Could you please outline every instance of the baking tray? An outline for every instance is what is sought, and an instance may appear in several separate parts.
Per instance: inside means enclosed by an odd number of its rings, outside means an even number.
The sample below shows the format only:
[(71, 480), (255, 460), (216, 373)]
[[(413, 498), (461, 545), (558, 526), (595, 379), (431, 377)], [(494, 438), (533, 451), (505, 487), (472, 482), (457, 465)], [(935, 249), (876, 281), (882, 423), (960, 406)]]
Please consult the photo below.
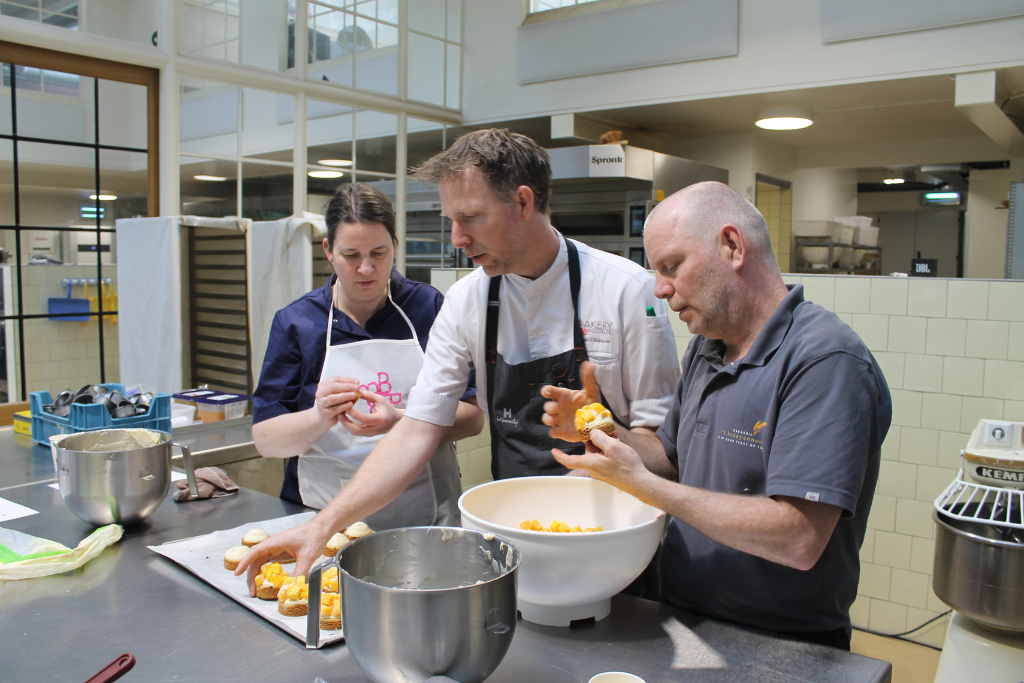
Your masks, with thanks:
[[(307, 621), (305, 617), (285, 617), (278, 612), (277, 601), (265, 601), (249, 595), (245, 576), (236, 576), (223, 566), (223, 555), (228, 548), (239, 545), (244, 534), (252, 528), (260, 528), (272, 535), (297, 526), (312, 519), (316, 512), (307, 512), (290, 516), (247, 523), (234, 528), (148, 547), (153, 551), (173, 561), (243, 606), (305, 644)], [(321, 630), (318, 647), (345, 639), (343, 629), (336, 631)]]

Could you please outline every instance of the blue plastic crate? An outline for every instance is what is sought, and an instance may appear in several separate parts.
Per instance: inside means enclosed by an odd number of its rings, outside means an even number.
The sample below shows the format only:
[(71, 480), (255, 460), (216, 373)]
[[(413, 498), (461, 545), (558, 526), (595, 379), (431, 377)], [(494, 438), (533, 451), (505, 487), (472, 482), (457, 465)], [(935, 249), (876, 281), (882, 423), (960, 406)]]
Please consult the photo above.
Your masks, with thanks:
[[(49, 391), (30, 392), (31, 428), (32, 440), (44, 446), (50, 446), (49, 437), (55, 435), (83, 432), (114, 428), (141, 428), (170, 432), (170, 395), (161, 393), (154, 396), (146, 414), (117, 419), (113, 418), (104, 406), (96, 404), (72, 404), (68, 417), (59, 417), (43, 411), (43, 406), (53, 402)], [(103, 385), (108, 390), (117, 390), (123, 394), (125, 390), (121, 384), (108, 383)]]

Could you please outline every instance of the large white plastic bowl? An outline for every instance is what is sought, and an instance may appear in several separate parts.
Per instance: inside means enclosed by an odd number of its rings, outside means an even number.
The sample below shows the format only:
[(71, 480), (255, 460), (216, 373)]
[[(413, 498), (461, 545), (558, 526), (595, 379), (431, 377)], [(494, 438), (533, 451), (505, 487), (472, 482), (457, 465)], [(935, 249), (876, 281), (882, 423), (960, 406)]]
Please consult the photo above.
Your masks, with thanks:
[[(525, 620), (546, 625), (567, 626), (574, 620), (588, 618), (603, 619), (610, 611), (610, 599), (636, 579), (652, 559), (662, 538), (666, 522), (665, 513), (606, 483), (584, 477), (554, 476), (507, 479), (477, 486), (461, 495), (459, 503), (464, 527), (498, 534), (511, 540), (522, 553), (518, 582), (518, 608)], [(564, 533), (529, 531), (519, 528), (521, 521), (536, 519), (546, 526), (556, 519), (571, 526), (590, 527), (603, 526), (604, 532)]]

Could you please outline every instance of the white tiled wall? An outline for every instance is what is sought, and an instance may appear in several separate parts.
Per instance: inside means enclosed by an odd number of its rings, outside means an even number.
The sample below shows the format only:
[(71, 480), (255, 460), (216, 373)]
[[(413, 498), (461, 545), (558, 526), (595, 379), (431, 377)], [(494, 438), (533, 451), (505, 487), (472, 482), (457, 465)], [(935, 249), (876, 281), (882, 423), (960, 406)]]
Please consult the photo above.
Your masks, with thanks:
[[(898, 633), (916, 626), (948, 609), (931, 591), (934, 528), (932, 500), (956, 477), (960, 453), (977, 421), (982, 417), (1024, 421), (1024, 282), (835, 276), (785, 276), (786, 282), (804, 284), (806, 298), (834, 311), (857, 331), (874, 354), (888, 381), (893, 399), (893, 421), (882, 452), (883, 460), (862, 553), (860, 593), (851, 611), (854, 625)], [(947, 621), (943, 619), (910, 637), (941, 646)]]
[[(933, 547), (932, 501), (956, 475), (960, 452), (981, 417), (1024, 421), (1024, 282), (973, 281), (824, 275), (784, 276), (787, 283), (804, 285), (806, 298), (833, 311), (859, 333), (875, 356), (889, 384), (893, 402), (893, 421), (882, 450), (882, 464), (861, 556), (860, 594), (851, 611), (854, 625), (889, 632), (901, 632), (918, 625), (948, 609), (931, 591)], [(464, 488), (490, 480), (489, 435), (485, 433), (457, 444)], [(911, 637), (941, 646), (947, 624), (943, 618)], [(680, 358), (692, 336), (676, 316), (671, 316)]]
[[(27, 391), (49, 390), (53, 396), (65, 389), (76, 390), (84, 385), (98, 382), (100, 378), (99, 357), (98, 321), (94, 319), (87, 322), (70, 321), (57, 321), (41, 318), (25, 321), (24, 330), (26, 365)], [(48, 311), (48, 298), (66, 296), (68, 291), (59, 284), (63, 278), (96, 278), (96, 266), (22, 266), (22, 294), (25, 314), (44, 314)], [(104, 358), (106, 381), (119, 382), (119, 346), (117, 326), (108, 318), (104, 325)], [(17, 372), (17, 337), (15, 324), (9, 323), (8, 352), (14, 363), (13, 367)], [(112, 277), (116, 292), (116, 269), (111, 267), (104, 270), (104, 277)], [(77, 298), (86, 295), (82, 287), (73, 288), (72, 295)], [(90, 288), (89, 297), (101, 296), (95, 288)]]

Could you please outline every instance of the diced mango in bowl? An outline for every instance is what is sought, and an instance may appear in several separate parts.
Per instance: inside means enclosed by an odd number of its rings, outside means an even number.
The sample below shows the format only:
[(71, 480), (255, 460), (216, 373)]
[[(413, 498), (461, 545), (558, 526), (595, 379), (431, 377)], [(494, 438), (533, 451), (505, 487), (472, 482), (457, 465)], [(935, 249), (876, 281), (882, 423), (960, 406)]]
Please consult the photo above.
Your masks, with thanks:
[(554, 519), (549, 526), (545, 528), (537, 519), (523, 521), (519, 524), (520, 528), (524, 530), (564, 533), (579, 533), (601, 531), (605, 530), (602, 526), (581, 528), (579, 525), (571, 527), (567, 524)]

